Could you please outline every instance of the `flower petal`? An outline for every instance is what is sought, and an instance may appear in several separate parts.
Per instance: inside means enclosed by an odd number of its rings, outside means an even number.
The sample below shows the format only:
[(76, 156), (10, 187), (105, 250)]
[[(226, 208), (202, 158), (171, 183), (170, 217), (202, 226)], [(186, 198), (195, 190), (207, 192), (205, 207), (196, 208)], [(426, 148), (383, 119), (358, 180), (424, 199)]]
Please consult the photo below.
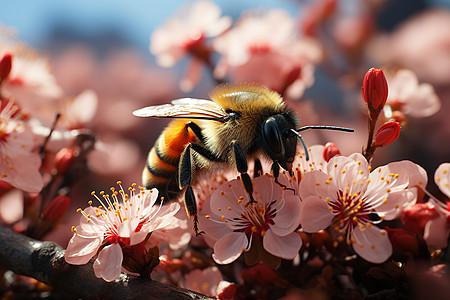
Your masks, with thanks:
[(214, 251), (213, 258), (216, 263), (221, 264), (227, 264), (232, 262), (237, 259), (248, 246), (248, 242), (247, 238), (245, 234), (240, 232), (232, 232), (227, 234), (221, 238), (215, 243), (214, 247)]
[(450, 184), (449, 186), (450, 180), (450, 163), (443, 163), (436, 169), (434, 179), (435, 177), (435, 182), (436, 184), (439, 188), (446, 196), (450, 198)]
[[(270, 225), (270, 229), (278, 235), (283, 236), (288, 234), (292, 232), (299, 226), (300, 222), (300, 214), (301, 202), (299, 197), (295, 195), (285, 195), (284, 201), (284, 205), (281, 209), (277, 210), (276, 216), (273, 219), (274, 224)], [(277, 201), (282, 201), (281, 199)]]
[(428, 245), (432, 247), (439, 248), (443, 248), (447, 246), (449, 234), (449, 230), (447, 224), (447, 218), (441, 215), (438, 218), (432, 219), (425, 224), (424, 238)]
[(334, 216), (325, 200), (324, 199), (320, 199), (316, 196), (311, 196), (303, 200), (302, 207), (300, 214), (300, 219), (303, 231), (312, 233), (317, 232), (328, 227), (331, 223)]
[(65, 253), (65, 258), (66, 262), (70, 264), (79, 265), (86, 264), (96, 253), (102, 242), (103, 237), (98, 235), (84, 235), (76, 233), (71, 239), (68, 244), (67, 249)]
[(263, 241), (263, 245), (265, 250), (274, 255), (281, 258), (288, 259), (293, 259), (298, 253), (302, 245), (302, 240), (300, 236), (297, 232), (292, 232), (289, 234), (284, 236), (280, 236), (276, 234), (270, 229), (269, 229), (264, 236)]
[(401, 214), (404, 208), (411, 205), (415, 204), (417, 200), (417, 188), (413, 187), (415, 188), (407, 189), (402, 191), (398, 191), (390, 193), (387, 199), (388, 200), (376, 208), (376, 212), (381, 216), (382, 216), (387, 220), (392, 220), (398, 218)]
[(386, 231), (379, 228), (375, 226), (367, 226), (361, 227), (357, 226), (352, 232), (351, 237), (356, 241), (353, 244), (353, 248), (357, 254), (367, 261), (374, 263), (381, 263), (387, 260), (391, 256), (392, 252), (392, 246)]
[(367, 189), (365, 193), (365, 202), (370, 204), (371, 208), (376, 208), (381, 205), (385, 202), (391, 192), (399, 191), (404, 189), (408, 186), (409, 182), (408, 174), (407, 168), (402, 167), (399, 163), (388, 164), (388, 165), (379, 167), (370, 173), (369, 179), (370, 181), (368, 185)]
[(95, 261), (93, 266), (96, 277), (101, 278), (108, 282), (115, 280), (119, 276), (121, 272), (122, 267), (123, 255), (122, 250), (119, 244), (115, 243), (116, 244), (109, 245), (102, 249), (99, 254), (98, 257)]

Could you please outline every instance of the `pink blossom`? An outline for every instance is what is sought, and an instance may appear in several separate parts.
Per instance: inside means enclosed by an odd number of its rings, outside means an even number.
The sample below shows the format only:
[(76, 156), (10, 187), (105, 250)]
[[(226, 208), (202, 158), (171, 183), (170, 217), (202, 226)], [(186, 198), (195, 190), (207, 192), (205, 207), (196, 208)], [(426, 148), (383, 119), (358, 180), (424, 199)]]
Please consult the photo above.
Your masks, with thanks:
[(35, 147), (35, 137), (25, 122), (21, 121), (17, 114), (18, 108), (13, 101), (8, 101), (0, 112), (0, 155), (1, 159), (0, 166), (0, 172), (1, 180), (7, 182), (16, 188), (21, 189), (27, 192), (39, 192), (43, 186), (43, 180), (39, 170), (41, 163), (41, 159), (38, 153), (34, 151)]
[(229, 283), (224, 281), (221, 273), (218, 268), (214, 266), (215, 267), (209, 267), (202, 270), (198, 269), (192, 271), (185, 275), (185, 280), (184, 287), (191, 290), (204, 294), (208, 296), (213, 297), (217, 296), (219, 291), (219, 285), (221, 290), (223, 290), (225, 284)]
[(150, 48), (150, 52), (156, 56), (156, 60), (158, 64), (164, 67), (171, 67), (183, 57), (188, 54), (192, 54), (194, 58), (188, 68), (188, 73), (181, 83), (185, 90), (191, 90), (200, 79), (202, 61), (209, 61), (209, 50), (205, 43), (205, 39), (217, 36), (230, 27), (231, 21), (231, 17), (220, 17), (221, 12), (219, 6), (212, 2), (206, 1), (197, 1), (191, 5), (182, 9), (178, 15), (170, 19), (161, 27), (155, 30), (151, 36)]
[[(424, 234), (424, 238), (428, 245), (437, 248), (442, 248), (447, 246), (450, 232), (450, 207), (448, 201), (446, 205), (432, 197), (429, 201), (435, 208), (438, 213), (438, 216), (429, 220), (425, 227)], [(436, 184), (445, 195), (450, 198), (450, 190), (449, 186), (450, 178), (450, 163), (442, 163), (437, 169), (434, 176)]]
[(303, 179), (306, 173), (316, 170), (323, 171), (321, 170), (326, 170), (327, 162), (324, 158), (324, 153), (325, 147), (322, 145), (314, 145), (308, 148), (309, 160), (306, 160), (306, 156), (303, 148), (296, 156), (292, 166), (293, 176), (290, 176), (287, 171), (283, 170), (279, 178), (280, 183), (284, 184), (289, 188), (294, 190), (297, 195), (299, 194), (301, 180)]
[[(361, 154), (355, 153), (348, 157), (340, 156), (332, 158), (324, 171), (313, 171), (306, 174), (300, 184), (300, 196), (302, 200), (301, 222), (303, 230), (307, 232), (316, 232), (330, 226), (350, 244), (356, 253), (366, 260), (375, 263), (383, 262), (392, 254), (392, 246), (385, 230), (372, 225), (384, 220), (391, 220), (397, 217), (405, 205), (415, 201), (415, 194), (406, 189), (409, 183), (408, 168), (411, 162), (398, 162), (379, 167), (370, 173), (371, 168), (366, 160)], [(379, 219), (374, 222), (372, 216)]]
[(49, 60), (47, 57), (40, 55), (34, 50), (18, 42), (11, 39), (5, 39), (0, 52), (0, 58), (6, 53), (12, 54), (12, 63), (11, 70), (7, 78), (2, 81), (2, 96), (14, 99), (18, 102), (25, 113), (35, 113), (39, 111), (43, 103), (52, 102), (62, 96), (62, 90), (58, 85), (54, 76), (51, 71)]
[(404, 69), (398, 71), (393, 75), (387, 74), (389, 93), (384, 111), (387, 118), (391, 118), (393, 111), (398, 110), (405, 114), (415, 117), (427, 117), (432, 115), (439, 111), (441, 104), (439, 99), (435, 92), (434, 87), (427, 83), (419, 83), (418, 79), (415, 73), (409, 70)]
[(291, 94), (300, 97), (303, 93), (304, 89), (312, 85), (314, 81), (313, 75), (314, 65), (322, 59), (322, 52), (319, 46), (311, 39), (297, 37), (296, 24), (294, 19), (285, 10), (276, 9), (263, 12), (257, 12), (244, 14), (232, 29), (213, 41), (213, 46), (215, 50), (223, 55), (214, 72), (217, 77), (224, 78), (229, 72), (236, 82), (257, 82), (281, 93), (289, 90)]
[[(67, 247), (65, 258), (68, 263), (78, 265), (86, 263), (98, 253), (97, 257), (94, 263), (94, 269), (96, 276), (110, 282), (117, 278), (121, 271), (123, 256), (121, 246), (131, 246), (141, 243), (150, 232), (172, 225), (177, 219), (173, 217), (180, 207), (178, 203), (172, 203), (166, 206), (153, 206), (159, 197), (157, 189), (147, 190), (140, 188), (140, 192), (136, 193), (135, 185), (130, 189), (130, 195), (125, 194), (119, 181), (120, 191), (111, 188), (111, 196), (104, 193), (100, 193), (102, 200), (93, 193), (102, 206), (96, 207), (90, 206), (84, 210), (78, 210), (82, 214), (79, 226), (73, 228), (74, 234)], [(120, 196), (122, 200), (118, 201)]]
[(202, 227), (206, 233), (215, 239), (213, 259), (220, 264), (227, 264), (233, 262), (244, 252), (250, 251), (252, 247), (262, 242), (262, 248), (273, 256), (291, 260), (297, 255), (302, 243), (300, 236), (295, 231), (299, 224), (300, 202), (298, 196), (286, 192), (267, 175), (254, 178), (254, 198), (257, 203), (249, 204), (249, 197), (243, 188), (242, 182), (238, 179), (227, 182), (218, 188), (212, 195), (209, 202), (211, 214), (207, 215)]

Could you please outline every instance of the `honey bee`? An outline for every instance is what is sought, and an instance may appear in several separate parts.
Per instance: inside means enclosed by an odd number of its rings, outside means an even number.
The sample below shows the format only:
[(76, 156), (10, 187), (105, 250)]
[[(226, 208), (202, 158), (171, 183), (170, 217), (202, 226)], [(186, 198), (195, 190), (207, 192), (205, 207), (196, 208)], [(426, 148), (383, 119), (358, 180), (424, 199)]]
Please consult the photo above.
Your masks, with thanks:
[(292, 166), (297, 150), (297, 138), (302, 142), (308, 160), (305, 141), (299, 132), (308, 129), (331, 129), (351, 132), (353, 129), (332, 126), (310, 126), (300, 127), (297, 115), (291, 108), (287, 107), (279, 94), (261, 86), (242, 84), (235, 85), (220, 85), (210, 95), (211, 100), (186, 98), (175, 100), (169, 104), (145, 107), (132, 112), (137, 117), (174, 118), (160, 135), (149, 153), (142, 177), (143, 185), (147, 188), (157, 187), (166, 197), (172, 194), (177, 195), (185, 189), (185, 205), (188, 216), (193, 217), (194, 229), (197, 235), (201, 233), (198, 228), (197, 206), (192, 186), (195, 181), (196, 171), (213, 168), (217, 166), (236, 166), (244, 187), (250, 198), (248, 204), (254, 202), (252, 181), (248, 173), (248, 160), (255, 160), (255, 174), (262, 173), (259, 157), (264, 156), (272, 161), (271, 170), (276, 182), (281, 185), (278, 181), (280, 167), (292, 173)]

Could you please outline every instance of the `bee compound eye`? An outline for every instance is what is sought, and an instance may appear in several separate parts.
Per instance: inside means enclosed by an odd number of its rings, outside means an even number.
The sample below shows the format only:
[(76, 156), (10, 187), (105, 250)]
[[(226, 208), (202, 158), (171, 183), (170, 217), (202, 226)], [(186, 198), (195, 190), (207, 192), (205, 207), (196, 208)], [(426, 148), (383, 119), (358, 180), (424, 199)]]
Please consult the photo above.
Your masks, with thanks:
[(282, 152), (281, 138), (279, 133), (278, 126), (275, 119), (273, 118), (269, 118), (265, 121), (264, 126), (264, 137), (266, 142), (270, 149), (274, 154), (278, 154)]

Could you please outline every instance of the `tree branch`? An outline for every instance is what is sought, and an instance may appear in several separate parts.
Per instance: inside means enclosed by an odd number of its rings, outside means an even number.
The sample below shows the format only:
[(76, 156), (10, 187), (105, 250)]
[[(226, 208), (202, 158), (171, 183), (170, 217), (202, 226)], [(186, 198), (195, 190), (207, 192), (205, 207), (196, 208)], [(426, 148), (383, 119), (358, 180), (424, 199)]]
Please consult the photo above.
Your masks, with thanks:
[(8, 228), (0, 226), (0, 263), (17, 274), (32, 277), (55, 288), (74, 295), (83, 299), (136, 299), (144, 298), (159, 299), (212, 299), (204, 295), (188, 290), (179, 288), (144, 278), (122, 274), (114, 282), (107, 282), (94, 276), (92, 261), (85, 265), (77, 266), (66, 264), (64, 257), (65, 249), (52, 242), (37, 241), (15, 232)]

